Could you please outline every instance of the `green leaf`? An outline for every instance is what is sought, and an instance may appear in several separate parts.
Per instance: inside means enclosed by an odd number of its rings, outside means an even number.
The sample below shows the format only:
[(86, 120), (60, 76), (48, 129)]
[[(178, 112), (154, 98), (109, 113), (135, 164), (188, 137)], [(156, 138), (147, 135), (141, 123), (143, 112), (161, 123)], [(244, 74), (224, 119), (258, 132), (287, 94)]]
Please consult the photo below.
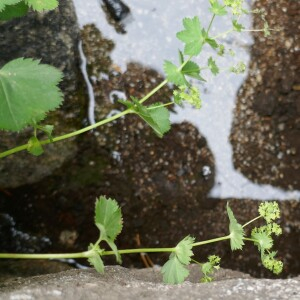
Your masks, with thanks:
[(7, 6), (14, 5), (20, 2), (21, 1), (23, 0), (1, 0), (0, 3), (0, 12), (4, 10), (6, 7)]
[(161, 270), (161, 271), (163, 275), (163, 279), (164, 283), (173, 284), (178, 284), (183, 282), (189, 274), (189, 270), (182, 264), (175, 254), (176, 253), (172, 253), (170, 256), (169, 260), (165, 263)]
[(184, 18), (183, 21), (183, 25), (185, 29), (185, 30), (182, 31), (177, 33), (177, 38), (185, 43), (184, 54), (193, 56), (198, 55), (201, 51), (205, 40), (200, 22), (198, 17), (196, 16), (193, 18)]
[(97, 251), (97, 250), (101, 251), (98, 245), (95, 249), (95, 246), (92, 244), (91, 243), (87, 250), (94, 250), (92, 256), (89, 257), (88, 260), (92, 267), (93, 266), (96, 270), (96, 271), (102, 274), (104, 273), (104, 265), (100, 255)]
[(148, 107), (148, 111), (150, 115), (151, 119), (146, 122), (154, 129), (154, 130), (159, 137), (161, 137), (167, 132), (170, 130), (171, 126), (170, 119), (169, 121), (170, 115), (169, 111), (166, 107), (160, 106), (163, 103), (155, 103), (157, 104), (153, 104)]
[(181, 73), (188, 76), (202, 81), (206, 81), (200, 74), (200, 68), (197, 63), (190, 61), (185, 64), (186, 65), (182, 68)]
[(240, 32), (244, 29), (244, 27), (241, 23), (240, 25), (237, 20), (232, 20), (233, 27), (235, 31)]
[[(0, 21), (6, 21), (15, 18), (21, 17), (25, 15), (28, 11), (28, 6), (22, 1), (17, 3), (16, 4), (7, 6), (1, 11), (1, 8), (0, 11)], [(21, 0), (17, 0), (19, 1)]]
[(222, 16), (227, 14), (226, 8), (222, 5), (216, 0), (210, 0), (211, 7), (210, 10), (212, 13), (218, 16)]
[(211, 56), (208, 60), (208, 66), (210, 70), (213, 75), (217, 75), (219, 73), (219, 69), (215, 62), (215, 61)]
[(43, 64), (39, 64), (38, 60), (19, 58), (8, 63), (0, 69), (0, 129), (15, 131), (19, 131), (31, 123), (33, 119), (37, 122), (43, 119), (46, 113), (57, 108), (63, 102), (62, 94), (57, 85), (62, 80), (62, 73), (57, 69), (51, 66)]
[(220, 257), (215, 255), (212, 255), (208, 257), (208, 262), (207, 262), (203, 264), (202, 263), (201, 270), (204, 276), (201, 280), (201, 282), (211, 282), (213, 279), (214, 278), (210, 275), (213, 275), (214, 271), (219, 269), (220, 267), (220, 262), (221, 258)]
[(41, 146), (40, 142), (37, 137), (34, 136), (30, 138), (28, 142), (27, 147), (28, 152), (35, 156), (37, 156), (41, 155), (44, 151), (42, 145)]
[(42, 125), (44, 126), (39, 125), (37, 126), (36, 127), (36, 128), (46, 133), (47, 136), (50, 141), (53, 141), (53, 137), (52, 134), (54, 127), (53, 125)]
[(114, 253), (116, 257), (117, 262), (121, 263), (121, 257), (118, 251), (117, 247), (114, 242), (115, 239), (122, 229), (122, 215), (121, 210), (116, 201), (112, 199), (107, 199), (103, 196), (96, 200), (95, 215), (95, 224), (100, 231), (100, 241), (106, 241)]
[(171, 62), (166, 60), (163, 67), (167, 78), (169, 82), (171, 82), (179, 86), (180, 85), (188, 85), (188, 83), (184, 76), (180, 70), (178, 70), (178, 67)]
[(192, 251), (194, 240), (195, 242), (195, 238), (188, 236), (183, 239), (183, 240), (179, 242), (175, 248), (175, 253), (177, 257), (182, 264), (187, 265), (189, 264), (191, 260), (191, 256), (193, 256), (194, 255)]
[(225, 52), (225, 46), (221, 44), (219, 44), (218, 48), (218, 52), (216, 53), (220, 56), (223, 56)]
[(242, 248), (244, 244), (243, 239), (244, 235), (244, 231), (242, 225), (238, 223), (228, 203), (227, 204), (227, 212), (229, 219), (230, 223), (229, 225), (230, 237), (230, 241), (231, 249), (233, 250), (242, 249)]
[(52, 10), (58, 7), (58, 0), (25, 0), (25, 1), (28, 5), (29, 6), (33, 9), (37, 11), (50, 10)]
[(271, 249), (273, 245), (273, 241), (271, 237), (268, 234), (264, 232), (256, 232), (251, 234), (251, 238), (252, 238), (258, 241), (254, 244), (257, 245), (260, 251), (265, 252), (263, 251), (267, 250)]
[(219, 46), (215, 39), (207, 37), (205, 40), (213, 49), (217, 49)]
[(99, 223), (105, 230), (106, 236), (110, 239), (114, 241), (118, 234), (120, 234), (123, 225), (121, 209), (116, 201), (110, 198), (106, 199), (106, 196), (101, 196), (96, 200), (95, 211), (95, 223), (98, 228)]

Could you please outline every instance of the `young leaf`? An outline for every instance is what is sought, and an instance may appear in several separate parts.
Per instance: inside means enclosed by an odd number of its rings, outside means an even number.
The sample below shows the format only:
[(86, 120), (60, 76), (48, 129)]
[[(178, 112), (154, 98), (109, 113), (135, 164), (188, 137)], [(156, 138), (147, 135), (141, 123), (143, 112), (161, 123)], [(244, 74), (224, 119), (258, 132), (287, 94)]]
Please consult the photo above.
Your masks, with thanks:
[(251, 238), (252, 238), (258, 241), (254, 243), (258, 247), (259, 251), (263, 252), (266, 250), (267, 250), (271, 249), (273, 245), (273, 241), (271, 237), (267, 233), (263, 232), (255, 232), (251, 234)]
[(197, 63), (190, 61), (184, 65), (184, 66), (181, 71), (182, 73), (183, 74), (193, 78), (197, 79), (201, 81), (206, 81), (200, 74), (200, 68)]
[(226, 8), (222, 5), (216, 0), (210, 0), (211, 7), (210, 10), (212, 13), (218, 16), (222, 16), (227, 14)]
[(201, 270), (204, 276), (201, 280), (201, 282), (211, 282), (213, 279), (212, 274), (213, 276), (214, 271), (219, 269), (220, 267), (220, 262), (221, 258), (220, 257), (215, 255), (212, 255), (208, 257), (208, 262), (207, 262), (203, 264), (202, 263)]
[(244, 27), (241, 23), (240, 25), (237, 20), (232, 20), (233, 27), (235, 31), (240, 32), (244, 29)]
[(173, 284), (178, 284), (183, 282), (189, 274), (189, 270), (181, 263), (175, 254), (176, 253), (172, 253), (169, 258), (169, 259), (164, 265), (161, 270), (161, 271), (163, 275), (163, 279), (164, 283)]
[(35, 127), (38, 127), (36, 128), (46, 133), (47, 136), (50, 141), (54, 140), (53, 139), (52, 133), (54, 128), (54, 126), (52, 125), (39, 125)]
[(242, 248), (244, 244), (243, 239), (244, 235), (244, 231), (242, 225), (238, 223), (228, 203), (227, 204), (227, 212), (230, 222), (229, 226), (230, 236), (230, 241), (231, 249), (233, 250), (242, 249)]
[(213, 75), (217, 75), (219, 73), (219, 69), (215, 62), (215, 61), (211, 56), (208, 60), (208, 66)]
[[(22, 1), (12, 5), (10, 5), (6, 6), (1, 12), (1, 8), (0, 11), (0, 21), (4, 21), (24, 16), (28, 11), (28, 6)], [(21, 0), (17, 0), (19, 1)]]
[(25, 1), (28, 5), (29, 6), (33, 9), (37, 11), (50, 10), (52, 10), (58, 7), (58, 0), (25, 0)]
[(164, 70), (166, 74), (167, 80), (177, 85), (188, 85), (188, 83), (181, 71), (178, 70), (178, 67), (169, 61), (165, 61), (164, 66)]
[(57, 69), (51, 66), (43, 64), (39, 64), (38, 60), (19, 58), (8, 63), (0, 69), (0, 129), (15, 131), (19, 131), (31, 123), (33, 119), (37, 122), (43, 119), (48, 111), (56, 109), (63, 102), (62, 94), (57, 85), (62, 80), (62, 73)]
[(197, 55), (201, 52), (205, 39), (199, 19), (196, 15), (194, 18), (185, 18), (183, 19), (183, 23), (185, 30), (182, 31), (177, 33), (177, 38), (185, 43), (184, 54), (193, 56)]
[(205, 40), (213, 49), (217, 49), (219, 46), (215, 39), (207, 37)]
[(40, 142), (37, 137), (34, 136), (29, 139), (27, 147), (28, 152), (35, 156), (37, 156), (41, 155), (44, 151), (42, 145), (41, 146)]
[(122, 229), (122, 215), (121, 210), (116, 201), (112, 199), (106, 199), (106, 196), (102, 196), (96, 200), (95, 211), (95, 223), (97, 227), (99, 223), (100, 224), (101, 224), (105, 230), (106, 235), (109, 239), (114, 240), (121, 231)]
[(103, 262), (99, 253), (97, 253), (96, 249), (100, 249), (98, 245), (95, 250), (93, 244), (89, 244), (91, 245), (88, 248), (88, 250), (90, 250), (94, 249), (93, 253), (93, 255), (88, 258), (89, 263), (96, 269), (96, 271), (102, 274), (104, 273), (104, 266)]
[(100, 241), (106, 241), (115, 254), (117, 262), (121, 263), (121, 257), (114, 242), (115, 239), (122, 229), (122, 217), (121, 210), (116, 201), (112, 199), (107, 199), (103, 196), (96, 200), (95, 217), (95, 224), (100, 231)]
[(182, 264), (187, 265), (189, 264), (191, 260), (191, 256), (193, 256), (194, 255), (192, 251), (193, 245), (192, 245), (196, 239), (189, 236), (188, 236), (178, 243), (175, 249), (175, 253), (177, 257)]

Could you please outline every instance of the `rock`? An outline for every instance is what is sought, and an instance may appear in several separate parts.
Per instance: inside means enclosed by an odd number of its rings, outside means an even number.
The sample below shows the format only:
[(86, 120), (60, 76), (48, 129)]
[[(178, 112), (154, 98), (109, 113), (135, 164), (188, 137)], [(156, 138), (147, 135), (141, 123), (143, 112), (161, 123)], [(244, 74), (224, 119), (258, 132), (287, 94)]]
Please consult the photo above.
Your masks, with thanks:
[[(300, 189), (300, 180), (299, 176), (300, 168), (300, 154), (299, 124), (300, 120), (299, 105), (299, 91), (295, 88), (299, 82), (300, 66), (298, 62), (296, 47), (297, 42), (295, 33), (298, 29), (298, 20), (294, 12), (297, 8), (297, 3), (293, 1), (277, 1), (273, 0), (269, 1), (255, 1), (255, 9), (266, 9), (266, 18), (271, 28), (281, 27), (280, 32), (272, 32), (270, 37), (262, 39), (261, 34), (254, 34), (255, 41), (252, 51), (252, 61), (250, 65), (249, 76), (240, 90), (237, 102), (231, 135), (231, 142), (233, 146), (233, 154), (234, 164), (237, 169), (252, 181), (263, 184), (271, 184), (289, 190)], [(254, 15), (254, 28), (260, 28), (264, 27), (258, 15)], [(282, 7), (285, 7), (287, 12), (282, 14)]]
[[(62, 70), (64, 74), (64, 81), (60, 84), (65, 97), (63, 106), (55, 112), (50, 113), (48, 118), (43, 122), (46, 124), (51, 124), (55, 125), (54, 136), (69, 132), (81, 126), (82, 96), (82, 88), (79, 88), (79, 80), (81, 80), (78, 67), (79, 63), (78, 44), (79, 30), (73, 4), (71, 0), (60, 1), (59, 9), (45, 13), (40, 13), (32, 12), (22, 18), (9, 21), (0, 24), (0, 45), (1, 49), (0, 66), (15, 58), (22, 57), (41, 59), (42, 63), (50, 64)], [(26, 184), (36, 182), (48, 175), (76, 153), (76, 144), (74, 140), (67, 143), (58, 143), (45, 147), (45, 152), (43, 156), (37, 158), (23, 152), (0, 160), (0, 187), (3, 188), (15, 187)], [(26, 143), (34, 131), (29, 128), (19, 133), (0, 132), (0, 150), (1, 152)]]
[(231, 300), (246, 299), (269, 300), (267, 299), (296, 300), (300, 298), (300, 277), (284, 280), (254, 279), (244, 274), (227, 270), (221, 270), (215, 282), (209, 283), (199, 283), (199, 274), (197, 274), (198, 266), (191, 266), (192, 274), (185, 282), (179, 285), (168, 285), (162, 283), (159, 271), (155, 269), (131, 270), (120, 267), (106, 267), (104, 274), (99, 274), (92, 270), (72, 270), (59, 273), (22, 279), (9, 280), (1, 283), (0, 299), (42, 299), (49, 300), (60, 299), (73, 300), (86, 299), (93, 300), (108, 299), (113, 300), (122, 299), (126, 300), (141, 299), (175, 299), (189, 300), (194, 299), (209, 299), (213, 300), (226, 299)]

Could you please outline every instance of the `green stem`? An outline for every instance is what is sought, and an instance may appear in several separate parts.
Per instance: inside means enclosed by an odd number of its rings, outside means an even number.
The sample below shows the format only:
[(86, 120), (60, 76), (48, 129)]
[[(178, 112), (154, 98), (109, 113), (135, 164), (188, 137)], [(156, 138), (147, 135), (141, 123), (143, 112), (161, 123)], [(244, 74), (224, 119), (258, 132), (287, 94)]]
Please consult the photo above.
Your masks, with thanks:
[(211, 28), (213, 22), (216, 15), (214, 13), (213, 15), (210, 22), (206, 33), (207, 33), (207, 36)]
[(213, 37), (212, 38), (212, 39), (216, 39), (224, 35), (228, 35), (227, 34), (232, 32), (235, 30), (232, 28), (228, 30)]
[(253, 222), (261, 218), (261, 216), (259, 216), (255, 218), (246, 223), (242, 226), (243, 228), (247, 226)]
[(250, 238), (243, 238), (243, 240), (248, 241), (254, 242), (258, 243), (258, 240)]
[(151, 97), (153, 95), (165, 85), (168, 83), (168, 80), (166, 79), (162, 82), (156, 87), (145, 96), (139, 101), (141, 104)]
[(159, 107), (164, 107), (174, 104), (174, 102), (170, 102), (156, 106), (147, 108), (150, 110), (153, 109), (161, 108)]
[[(145, 248), (129, 249), (119, 250), (118, 253), (121, 254), (127, 254), (144, 253), (154, 253), (171, 252), (175, 252), (175, 248), (174, 247), (172, 248)], [(101, 256), (108, 255), (112, 255), (116, 254), (112, 251), (103, 251), (101, 254)]]
[(230, 239), (230, 235), (229, 235), (227, 236), (226, 236), (218, 238), (208, 240), (194, 243), (191, 245), (194, 247), (203, 245), (207, 244), (221, 241), (225, 240)]
[[(100, 121), (94, 124), (76, 131), (57, 137), (53, 138), (52, 140), (48, 139), (40, 142), (41, 145), (44, 145), (56, 142), (73, 137), (105, 124), (110, 122), (132, 112), (130, 109), (128, 109), (111, 117)], [(7, 151), (0, 153), (0, 158), (3, 158), (10, 155), (27, 149), (28, 145), (29, 144), (24, 144), (24, 145), (16, 147)]]
[(15, 253), (17, 254), (7, 253), (0, 253), (0, 259), (61, 259), (80, 258), (86, 258), (90, 257), (93, 252), (91, 251), (84, 251), (86, 252), (70, 253), (63, 253), (43, 254), (21, 254)]

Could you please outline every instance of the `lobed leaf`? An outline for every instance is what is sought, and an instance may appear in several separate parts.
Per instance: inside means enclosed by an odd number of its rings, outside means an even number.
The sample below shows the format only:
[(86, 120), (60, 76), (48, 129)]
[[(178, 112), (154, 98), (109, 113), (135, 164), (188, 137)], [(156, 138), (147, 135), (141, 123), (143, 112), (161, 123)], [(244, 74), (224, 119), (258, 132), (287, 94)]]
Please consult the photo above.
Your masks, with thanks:
[(171, 62), (166, 60), (163, 67), (166, 74), (166, 76), (169, 82), (173, 83), (179, 86), (182, 85), (188, 85), (188, 83), (183, 74), (178, 68), (178, 67)]
[(227, 14), (227, 12), (225, 6), (221, 4), (216, 0), (210, 0), (211, 7), (210, 10), (212, 13), (218, 16), (222, 16)]
[(181, 71), (181, 73), (190, 77), (197, 79), (201, 81), (206, 81), (200, 74), (201, 69), (200, 68), (198, 64), (192, 61), (188, 61), (184, 66)]
[(122, 215), (121, 210), (116, 200), (110, 199), (106, 199), (106, 196), (102, 196), (96, 200), (95, 211), (95, 223), (98, 228), (100, 224), (105, 231), (106, 235), (109, 239), (114, 240), (121, 231), (123, 226)]
[(0, 69), (0, 129), (15, 131), (21, 130), (33, 121), (37, 122), (45, 118), (45, 114), (50, 111), (55, 109), (60, 106), (63, 100), (62, 94), (57, 85), (62, 80), (62, 73), (57, 69), (51, 66), (43, 64), (39, 64), (39, 60), (26, 59), (22, 58), (18, 58), (9, 62)]
[(192, 251), (194, 240), (195, 242), (195, 238), (188, 236), (183, 239), (183, 240), (179, 242), (175, 248), (175, 253), (177, 257), (182, 264), (187, 265), (189, 264), (191, 260), (191, 256), (193, 256), (194, 255)]
[[(5, 21), (24, 16), (28, 11), (28, 6), (25, 2), (18, 0), (19, 2), (15, 4), (6, 6), (1, 10), (1, 7), (0, 8), (0, 21)], [(1, 3), (0, 5), (1, 6)]]
[(184, 54), (193, 56), (197, 55), (201, 52), (203, 45), (205, 41), (205, 31), (203, 31), (200, 22), (199, 18), (196, 16), (193, 18), (184, 18), (183, 21), (184, 30), (177, 33), (177, 38), (185, 43)]
[(58, 0), (24, 0), (28, 5), (28, 6), (37, 11), (50, 10), (52, 10), (58, 7)]
[(169, 260), (164, 264), (161, 270), (161, 271), (163, 275), (163, 280), (165, 283), (172, 284), (178, 284), (183, 282), (189, 274), (189, 270), (183, 265), (175, 254), (176, 253), (172, 253), (170, 256)]
[(0, 12), (4, 10), (5, 8), (6, 10), (6, 6), (14, 5), (22, 1), (23, 0), (1, 0), (0, 3)]
[(244, 235), (244, 231), (242, 225), (238, 223), (228, 203), (227, 204), (227, 212), (229, 219), (230, 223), (229, 226), (230, 236), (230, 240), (231, 250), (233, 250), (242, 249), (242, 248), (244, 244), (243, 239)]

